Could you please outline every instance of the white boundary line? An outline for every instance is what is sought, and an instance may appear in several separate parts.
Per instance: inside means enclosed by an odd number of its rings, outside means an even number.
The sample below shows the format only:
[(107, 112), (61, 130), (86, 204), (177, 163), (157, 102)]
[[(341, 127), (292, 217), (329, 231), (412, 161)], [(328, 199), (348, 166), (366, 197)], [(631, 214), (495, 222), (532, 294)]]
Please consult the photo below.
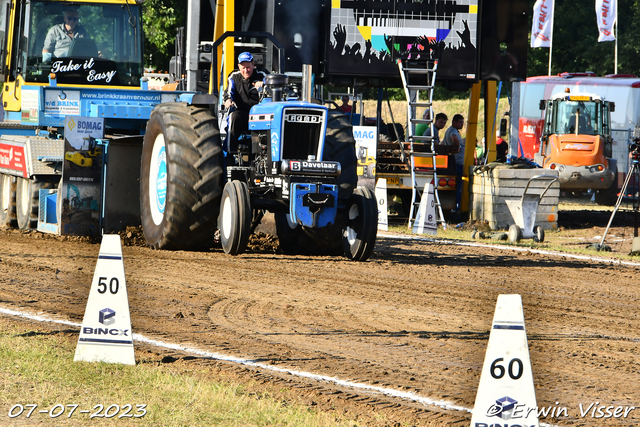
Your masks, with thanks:
[(519, 247), (498, 245), (493, 245), (464, 241), (460, 241), (444, 239), (440, 239), (398, 234), (400, 235), (394, 235), (382, 233), (378, 233), (378, 237), (389, 239), (394, 238), (402, 240), (413, 240), (434, 243), (455, 245), (475, 247), (492, 248), (496, 249), (509, 250), (520, 252), (529, 252), (538, 254), (555, 256), (579, 260), (622, 265), (632, 267), (640, 267), (640, 263), (620, 260), (565, 253), (554, 251), (547, 251), (543, 250)]
[[(331, 383), (345, 387), (371, 391), (377, 393), (409, 400), (421, 403), (427, 406), (436, 406), (448, 410), (472, 412), (470, 408), (459, 406), (444, 400), (436, 400), (421, 396), (415, 393), (370, 385), (318, 374), (287, 368), (278, 367), (234, 356), (211, 352), (200, 349), (167, 342), (148, 337), (141, 334), (133, 333), (134, 341), (154, 346), (183, 352), (208, 358), (240, 364), (309, 379)], [(40, 322), (48, 322), (81, 328), (82, 324), (65, 320), (61, 320), (14, 310), (0, 306), (0, 314), (28, 319)]]
[[(188, 347), (147, 337), (140, 334), (133, 333), (133, 340), (154, 346), (174, 350), (218, 360), (230, 362), (276, 372), (289, 374), (294, 376), (318, 381), (332, 383), (344, 387), (369, 391), (375, 393), (417, 402), (427, 406), (435, 406), (448, 410), (472, 413), (472, 408), (456, 405), (451, 402), (443, 400), (436, 400), (410, 392), (375, 386), (308, 372), (274, 366), (239, 357), (210, 352), (192, 347)], [(75, 322), (22, 312), (0, 306), (0, 314), (28, 319), (34, 321), (61, 324), (81, 328), (81, 324)], [(543, 427), (560, 427), (556, 425), (539, 423)]]

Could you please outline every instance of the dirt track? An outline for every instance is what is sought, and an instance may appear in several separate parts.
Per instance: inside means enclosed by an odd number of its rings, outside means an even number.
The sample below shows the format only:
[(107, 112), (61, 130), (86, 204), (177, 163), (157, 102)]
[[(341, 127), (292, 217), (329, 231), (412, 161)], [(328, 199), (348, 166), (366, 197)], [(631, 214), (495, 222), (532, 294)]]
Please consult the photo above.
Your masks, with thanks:
[[(472, 409), (498, 294), (515, 293), (522, 295), (538, 406), (567, 407), (568, 416), (540, 421), (562, 425), (636, 425), (640, 423), (639, 268), (575, 260), (500, 249), (411, 241), (395, 237), (380, 238), (371, 260), (365, 263), (353, 263), (339, 257), (292, 257), (259, 251), (232, 258), (218, 249), (208, 252), (178, 252), (156, 251), (137, 246), (123, 247), (133, 331), (147, 336), (294, 369), (404, 391)], [(0, 307), (23, 309), (81, 322), (99, 250), (98, 244), (21, 235), (18, 231), (0, 231)], [(342, 410), (368, 424), (374, 424), (377, 412), (402, 425), (469, 425), (470, 414), (292, 377), (198, 358), (194, 363), (216, 363), (230, 375), (295, 388), (311, 405)], [(580, 416), (579, 407), (598, 401), (604, 405), (637, 406), (626, 419), (603, 420)], [(159, 359), (171, 360), (182, 355), (145, 346), (144, 351), (156, 353)]]

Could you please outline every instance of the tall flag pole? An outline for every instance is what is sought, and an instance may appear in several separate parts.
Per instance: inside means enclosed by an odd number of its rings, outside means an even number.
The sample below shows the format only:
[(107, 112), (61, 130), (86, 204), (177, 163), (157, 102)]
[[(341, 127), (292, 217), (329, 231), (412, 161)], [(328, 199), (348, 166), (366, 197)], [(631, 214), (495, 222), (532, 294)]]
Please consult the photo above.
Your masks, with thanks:
[(618, 9), (616, 4), (615, 11), (615, 39), (616, 37), (615, 43), (614, 64), (614, 74), (618, 74), (618, 36), (617, 38), (618, 32)]
[[(617, 31), (617, 0), (595, 0), (595, 6), (599, 35), (598, 42), (611, 41), (615, 41), (614, 52), (614, 71), (617, 75), (617, 39), (616, 35)], [(614, 29), (614, 24), (615, 26), (615, 32)]]
[(552, 53), (553, 35), (553, 31), (555, 3), (553, 2), (556, 0), (551, 0), (551, 12), (550, 33), (550, 39), (549, 56), (548, 75), (551, 76)]
[(553, 25), (554, 0), (537, 0), (534, 6), (533, 13), (533, 18), (531, 36), (531, 47), (549, 47), (549, 75), (551, 75), (552, 47)]

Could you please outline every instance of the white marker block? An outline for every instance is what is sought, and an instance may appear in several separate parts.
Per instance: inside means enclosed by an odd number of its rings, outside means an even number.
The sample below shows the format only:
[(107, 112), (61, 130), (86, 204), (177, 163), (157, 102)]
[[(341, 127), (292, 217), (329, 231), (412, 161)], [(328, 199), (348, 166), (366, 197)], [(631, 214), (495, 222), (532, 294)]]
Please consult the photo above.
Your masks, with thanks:
[(415, 234), (422, 234), (437, 235), (436, 209), (435, 204), (435, 195), (434, 184), (433, 180), (431, 182), (425, 185), (420, 202), (418, 213), (413, 226), (412, 232)]
[(77, 346), (74, 361), (101, 362), (135, 365), (135, 358), (132, 335), (128, 298), (120, 238), (118, 235), (104, 235), (102, 241)]
[(534, 384), (529, 354), (521, 299), (520, 295), (499, 295), (497, 302), (479, 386), (471, 420), (471, 427), (489, 427), (506, 425), (510, 426), (535, 427), (539, 426)]
[(376, 185), (375, 190), (375, 194), (378, 205), (378, 230), (388, 231), (388, 215), (387, 192), (387, 187), (386, 178), (379, 178)]

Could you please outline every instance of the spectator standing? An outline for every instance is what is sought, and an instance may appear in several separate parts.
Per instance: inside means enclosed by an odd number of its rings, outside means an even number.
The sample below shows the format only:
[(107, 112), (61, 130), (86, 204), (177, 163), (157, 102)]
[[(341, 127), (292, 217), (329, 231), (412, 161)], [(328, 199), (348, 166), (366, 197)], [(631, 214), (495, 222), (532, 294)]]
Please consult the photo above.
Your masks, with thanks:
[[(442, 145), (439, 135), (439, 131), (445, 128), (448, 118), (445, 113), (438, 113), (435, 117), (434, 125), (435, 133), (433, 141), (435, 145)], [(425, 134), (426, 135), (431, 135), (431, 131), (429, 128)]]
[(496, 131), (496, 161), (504, 163), (507, 161), (508, 147), (509, 149), (507, 142), (502, 139), (500, 135), (500, 131)]
[(465, 142), (461, 137), (459, 131), (464, 126), (464, 119), (462, 115), (457, 114), (452, 117), (452, 125), (447, 130), (442, 143), (450, 148), (450, 154), (454, 155), (456, 170), (456, 185), (457, 189), (456, 196), (456, 207), (455, 211), (459, 213), (462, 190), (462, 177), (464, 164), (465, 150)]

